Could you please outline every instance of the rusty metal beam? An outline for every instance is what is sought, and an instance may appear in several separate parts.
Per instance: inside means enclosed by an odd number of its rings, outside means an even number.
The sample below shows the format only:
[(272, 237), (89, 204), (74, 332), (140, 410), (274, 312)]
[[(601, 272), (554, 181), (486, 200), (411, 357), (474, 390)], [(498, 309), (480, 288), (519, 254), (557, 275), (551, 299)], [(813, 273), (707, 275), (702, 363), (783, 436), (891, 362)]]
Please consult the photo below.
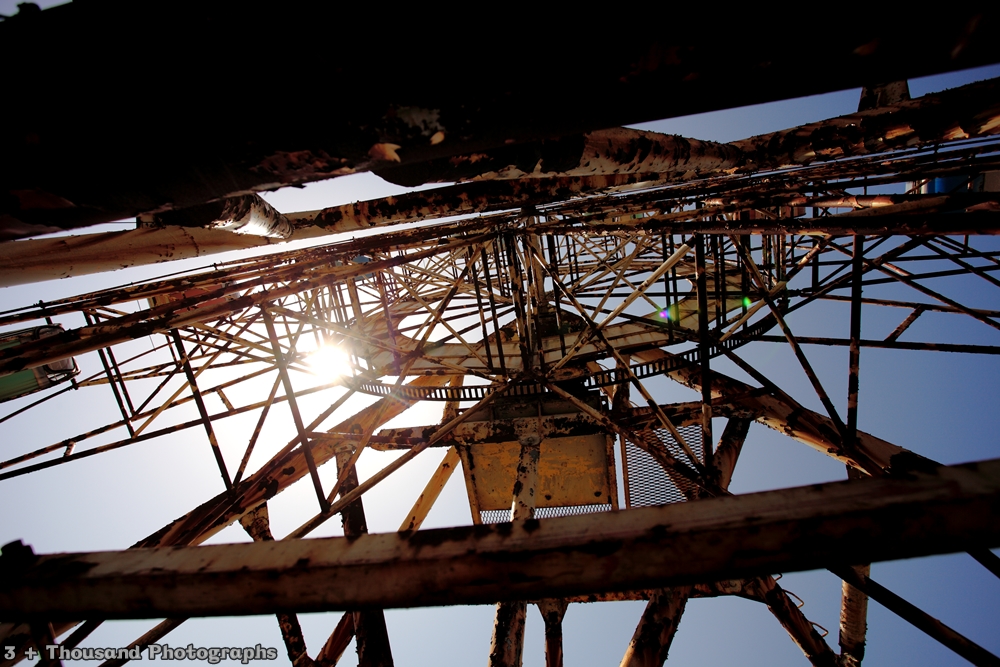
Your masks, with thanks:
[[(987, 345), (959, 344), (927, 342), (910, 342), (898, 341), (859, 339), (859, 347), (924, 351), (931, 351), (993, 355), (1000, 354), (1000, 347)], [(804, 345), (851, 346), (851, 338), (801, 337), (796, 336), (797, 342)], [(784, 337), (769, 335), (759, 337), (760, 341), (784, 343), (788, 341)]]
[(522, 663), (523, 643), (526, 615), (526, 603), (522, 601), (508, 601), (497, 604), (488, 662), (489, 667), (521, 667)]
[[(436, 71), (433, 79), (400, 76), (387, 85), (378, 66), (357, 56), (371, 48), (368, 35), (347, 35), (338, 44), (345, 65), (329, 70), (324, 27), (336, 23), (337, 12), (324, 6), (280, 9), (267, 15), (272, 32), (297, 35), (297, 49), (284, 55), (265, 48), (235, 58), (219, 45), (219, 24), (233, 34), (253, 34), (260, 29), (259, 18), (233, 1), (197, 5), (203, 21), (191, 24), (188, 13), (174, 3), (69, 5), (0, 25), (0, 57), (26, 64), (6, 79), (12, 104), (1, 138), (0, 189), (8, 237), (121, 219), (140, 213), (184, 208), (236, 194), (317, 180), (365, 169), (418, 163), (522, 142), (587, 132), (637, 122), (811, 94), (997, 62), (1000, 52), (993, 39), (998, 13), (990, 7), (956, 10), (934, 20), (871, 7), (863, 23), (833, 16), (826, 30), (791, 50), (743, 40), (747, 33), (793, 34), (799, 18), (775, 8), (716, 13), (704, 7), (651, 10), (649, 24), (712, 25), (710, 41), (701, 30), (667, 32), (617, 44), (589, 68), (558, 68), (568, 54), (580, 51), (578, 36), (591, 27), (590, 17), (561, 14), (539, 21), (538, 30), (553, 37), (534, 47), (532, 68), (513, 66), (502, 48), (519, 24), (505, 17), (479, 28), (477, 39), (463, 46), (463, 58), (455, 59), (451, 40), (406, 47), (406, 63), (416, 71)], [(280, 78), (293, 90), (307, 90), (320, 77), (334, 90), (351, 91), (358, 103), (343, 105), (273, 104), (266, 119), (239, 110), (257, 91), (258, 81)], [(112, 46), (122, 34), (141, 34), (149, 47), (126, 64), (156, 75), (138, 78), (119, 75), (125, 66)], [(588, 90), (586, 110), (569, 99), (550, 99), (551, 72), (558, 69), (565, 90)], [(438, 23), (422, 12), (403, 10), (397, 20), (417, 34), (430, 34)], [(68, 118), (58, 111), (67, 98), (90, 109), (89, 119)], [(220, 81), (226, 81), (232, 104), (190, 106), (190, 99), (211, 99), (220, 94)], [(151, 100), (141, 115), (121, 108), (120, 99)], [(358, 20), (376, 24), (381, 16), (375, 8), (362, 8)], [(549, 99), (525, 114), (524, 99)], [(181, 55), (168, 48), (179, 41), (192, 45)], [(100, 83), (85, 75), (95, 70), (109, 73)]]
[[(497, 603), (488, 664), (492, 667), (521, 667), (523, 650), (527, 603), (523, 600), (512, 600)], [(523, 436), (520, 441), (521, 448), (512, 495), (511, 520), (521, 522), (533, 519), (536, 502), (536, 489), (538, 481), (538, 465), (541, 439), (537, 433)]]
[(702, 387), (702, 423), (703, 463), (709, 477), (713, 476), (712, 448), (713, 448), (711, 392), (712, 377), (710, 367), (710, 349), (711, 339), (709, 333), (709, 298), (707, 285), (706, 252), (705, 245), (708, 241), (704, 235), (696, 234), (693, 240), (696, 252), (696, 279), (695, 283), (697, 295), (700, 369), (700, 383)]
[(724, 429), (717, 448), (715, 462), (718, 486), (723, 489), (728, 489), (730, 484), (737, 460), (740, 454), (752, 420), (747, 418), (730, 418)]
[[(278, 613), (277, 619), (288, 658), (294, 667), (313, 667), (314, 662), (307, 653), (304, 637), (297, 616), (293, 613)], [(243, 516), (240, 520), (241, 525), (255, 542), (268, 542), (275, 541), (270, 529), (268, 508), (266, 503)]]
[[(242, 236), (219, 230), (170, 226), (162, 228), (140, 228), (126, 231), (26, 240), (15, 243), (0, 243), (0, 286), (9, 286), (97, 273), (125, 268), (200, 257), (223, 252), (270, 246), (283, 241), (257, 236)], [(326, 230), (305, 227), (297, 230), (289, 241), (324, 235)]]
[(1000, 667), (1000, 659), (991, 653), (874, 581), (868, 576), (850, 567), (841, 566), (829, 569), (846, 582), (861, 591), (970, 662), (978, 667)]
[(772, 577), (768, 576), (747, 582), (746, 587), (748, 595), (766, 604), (771, 612), (806, 656), (814, 667), (837, 667), (837, 656), (823, 638), (815, 629), (812, 624), (798, 608), (785, 591), (780, 587)]
[(787, 165), (803, 165), (840, 157), (868, 155), (898, 149), (937, 144), (958, 138), (972, 138), (992, 135), (1000, 131), (1000, 86), (996, 79), (910, 100), (901, 100), (897, 103), (733, 142), (733, 146), (744, 151), (747, 169), (775, 168)]
[(500, 211), (520, 210), (524, 207), (570, 197), (635, 185), (645, 181), (649, 176), (625, 175), (587, 176), (504, 181), (490, 181), (466, 183), (341, 205), (319, 210), (291, 213), (286, 216), (305, 233), (312, 228), (326, 233), (346, 232), (431, 219)]
[[(359, 663), (359, 667), (392, 667), (393, 661), (383, 610), (375, 608), (353, 611), (355, 637)], [(358, 498), (344, 507), (341, 511), (344, 534), (350, 540), (367, 534), (368, 530), (362, 499)], [(336, 460), (339, 474), (343, 475), (345, 466), (351, 465), (341, 487), (341, 493), (348, 493), (360, 485), (355, 467), (351, 463), (351, 456), (349, 452), (343, 451), (337, 453)]]
[(565, 178), (643, 174), (654, 180), (676, 176), (688, 178), (717, 173), (734, 168), (742, 162), (743, 152), (736, 146), (626, 128), (612, 128), (544, 141), (509, 145), (469, 155), (456, 156), (413, 165), (391, 167), (375, 172), (394, 183), (411, 186), (432, 182), (457, 182), (471, 180)]
[(653, 593), (649, 601), (621, 662), (621, 667), (661, 667), (666, 660), (671, 644), (691, 591), (690, 585), (664, 589)]
[(354, 637), (355, 630), (354, 623), (354, 614), (350, 612), (345, 612), (318, 655), (315, 662), (324, 667), (330, 667), (336, 664)]
[[(196, 381), (196, 377), (191, 367), (190, 360), (176, 329), (170, 332), (180, 358), (180, 362), (184, 369), (188, 384), (192, 392), (204, 428), (208, 438), (217, 464), (224, 481), (226, 489), (231, 492), (233, 488), (232, 481), (227, 470), (223, 456), (213, 429), (211, 420)], [(289, 400), (293, 400), (293, 396), (289, 395)]]
[(140, 217), (138, 221), (141, 226), (178, 226), (217, 229), (238, 234), (288, 240), (295, 231), (292, 223), (265, 200), (256, 194), (246, 194), (179, 210), (163, 211)]
[[(137, 543), (136, 547), (198, 544), (309, 473), (303, 450), (286, 447), (286, 451), (281, 452), (236, 487), (236, 503), (226, 494), (220, 494)], [(401, 398), (388, 397), (366, 408), (331, 429), (336, 432), (350, 432), (356, 427), (364, 431), (371, 424), (377, 425), (397, 416), (415, 403)], [(335, 441), (319, 441), (311, 451), (318, 465), (324, 463), (335, 456), (339, 443)], [(441, 386), (448, 380), (440, 376), (415, 378), (410, 384), (420, 386)], [(318, 426), (315, 419), (307, 431)]]
[[(839, 642), (844, 667), (859, 667), (864, 657), (866, 640), (868, 596), (846, 581), (842, 581), (842, 600), (839, 627)], [(870, 574), (870, 565), (852, 567), (858, 575), (866, 577)]]
[[(149, 645), (157, 642), (182, 624), (187, 619), (179, 618), (167, 619), (161, 622), (132, 642), (126, 647), (130, 649), (138, 648), (140, 652), (145, 651)], [(106, 661), (99, 666), (102, 667), (120, 667), (130, 661), (123, 658), (116, 658)]]
[(817, 161), (932, 145), (957, 138), (987, 137), (999, 131), (996, 121), (1000, 116), (1000, 91), (995, 80), (970, 85), (913, 100), (898, 99), (892, 104), (729, 143), (721, 144), (623, 128), (615, 128), (539, 142), (513, 145), (406, 166), (392, 166), (376, 172), (395, 183), (412, 186), (432, 182), (451, 182), (473, 180), (608, 176), (623, 174), (645, 174), (652, 180), (689, 179), (735, 171), (754, 171), (810, 164)]
[[(776, 387), (730, 351), (728, 356), (756, 379), (765, 381), (763, 391), (717, 372), (713, 372), (713, 398), (731, 397), (732, 407), (737, 410), (742, 407), (755, 416), (756, 421), (854, 467), (860, 465), (841, 449), (837, 429), (830, 418), (806, 408)], [(922, 459), (919, 455), (860, 430), (857, 434), (857, 445), (868, 459), (872, 460), (877, 466), (871, 473), (879, 471), (891, 471), (896, 462), (902, 463), (909, 459)], [(668, 372), (669, 377), (700, 392), (700, 374), (690, 367)], [(653, 361), (667, 355), (661, 349), (648, 352), (639, 352), (635, 356), (646, 361)]]
[(846, 432), (847, 447), (854, 449), (855, 445), (858, 417), (859, 372), (860, 356), (860, 340), (861, 336), (863, 261), (865, 238), (861, 235), (854, 236), (852, 264), (852, 281), (850, 323), (848, 394)]
[(459, 453), (455, 446), (450, 446), (446, 452), (444, 457), (410, 511), (400, 527), (400, 531), (418, 530), (424, 520), (460, 461)]
[[(658, 224), (653, 218), (641, 227), (654, 231), (671, 231), (675, 233), (691, 233), (747, 235), (751, 234), (806, 235), (851, 235), (886, 236), (896, 234), (917, 236), (960, 235), (1000, 235), (1000, 216), (996, 211), (986, 210), (965, 211), (960, 215), (931, 211), (918, 213), (914, 212), (895, 212), (883, 209), (871, 209), (885, 211), (883, 216), (854, 217), (851, 212), (814, 218), (784, 218), (730, 221), (725, 219), (708, 222), (688, 221), (668, 225)], [(601, 224), (601, 228), (611, 231), (625, 226)], [(996, 196), (990, 196), (989, 200), (995, 200)]]
[(302, 450), (308, 470), (321, 510), (328, 510), (330, 505), (324, 494), (322, 484), (319, 476), (315, 458), (312, 451), (312, 444), (308, 436), (299, 410), (284, 354), (274, 326), (273, 318), (268, 309), (271, 304), (261, 305), (261, 311), (271, 344), (276, 364), (285, 392), (298, 436), (298, 443)]
[(562, 624), (568, 605), (567, 599), (544, 599), (536, 602), (543, 619), (545, 630), (545, 653), (546, 667), (563, 667), (563, 641)]
[(980, 463), (912, 471), (907, 476), (834, 483), (613, 513), (384, 535), (180, 548), (35, 556), (26, 548), (6, 547), (3, 553), (0, 619), (133, 618), (159, 616), (248, 614), (354, 608), (466, 604), (680, 585), (781, 571), (802, 570), (848, 562), (866, 562), (1000, 545), (1000, 459)]

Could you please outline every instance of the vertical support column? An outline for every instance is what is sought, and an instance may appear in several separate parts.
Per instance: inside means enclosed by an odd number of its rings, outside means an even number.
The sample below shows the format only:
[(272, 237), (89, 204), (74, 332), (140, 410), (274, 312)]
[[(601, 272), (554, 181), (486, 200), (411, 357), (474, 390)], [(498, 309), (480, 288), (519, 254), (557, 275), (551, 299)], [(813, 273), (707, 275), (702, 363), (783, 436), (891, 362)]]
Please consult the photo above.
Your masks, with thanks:
[[(492, 357), (492, 349), (489, 343), (489, 335), (486, 323), (485, 310), (480, 283), (478, 275), (477, 263), (478, 259), (474, 253), (470, 251), (466, 255), (466, 262), (469, 267), (474, 287), (474, 291), (478, 308), (481, 328), (482, 332), (482, 342), (486, 356), (488, 371), (491, 375), (496, 373)], [(485, 253), (484, 255), (484, 266), (485, 264)]]
[(521, 601), (499, 603), (496, 608), (494, 627), (488, 665), (492, 667), (521, 667), (522, 661), (526, 602)]
[(521, 447), (516, 479), (513, 490), (511, 521), (517, 521), (534, 518), (534, 514), (537, 480), (537, 471), (540, 449), (541, 438), (536, 432), (522, 436), (519, 440)]
[[(840, 617), (839, 640), (841, 651), (841, 661), (844, 667), (860, 667), (865, 651), (866, 636), (868, 596), (845, 581), (842, 584), (842, 605)], [(868, 577), (870, 573), (870, 565), (863, 565), (852, 568), (862, 577)]]
[(850, 330), (849, 365), (847, 421), (847, 440), (844, 444), (851, 451), (856, 449), (856, 436), (858, 416), (859, 370), (862, 303), (862, 289), (863, 269), (864, 237), (857, 234), (854, 238), (852, 269), (852, 284)]
[[(552, 311), (554, 312), (556, 328), (559, 336), (561, 353), (564, 357), (567, 351), (561, 312), (561, 294), (558, 289), (553, 289), (553, 298)], [(555, 274), (559, 276), (560, 267), (558, 247), (552, 235), (547, 235), (547, 241), (548, 261)]]
[(568, 604), (566, 600), (560, 599), (544, 599), (536, 602), (543, 619), (545, 627), (545, 649), (546, 667), (563, 667), (562, 623)]
[(532, 343), (531, 326), (524, 291), (524, 281), (523, 274), (514, 245), (516, 241), (512, 234), (504, 237), (510, 273), (510, 283), (518, 333), (518, 344), (521, 357), (523, 373), (529, 371), (532, 367)]
[(356, 286), (355, 278), (351, 277), (346, 281), (348, 292), (351, 302), (352, 311), (357, 325), (363, 324), (364, 316), (361, 306), (360, 295)]
[[(498, 318), (489, 265), (485, 244), (481, 250), (481, 257), (483, 263), (487, 294), (490, 306), (491, 318), (494, 328), (493, 336), (496, 344), (501, 375), (506, 376), (506, 369), (502, 338), (500, 332), (499, 318)], [(498, 240), (494, 239), (492, 242), (494, 253), (494, 257), (498, 257), (496, 249)], [(484, 345), (489, 346), (489, 340), (484, 338)], [(497, 262), (498, 280), (500, 270), (498, 260)]]
[[(526, 601), (502, 602), (497, 604), (488, 667), (521, 667), (522, 659), (526, 610)], [(534, 514), (537, 480), (537, 469), (541, 439), (538, 434), (528, 434), (520, 438), (521, 448), (516, 480), (514, 484), (511, 517), (511, 521), (520, 521), (532, 518)]]
[[(855, 235), (853, 247), (849, 363), (847, 422), (845, 444), (848, 451), (855, 451), (858, 420), (858, 406), (863, 267), (864, 239), (863, 235)], [(842, 600), (839, 639), (842, 661), (845, 667), (856, 667), (860, 665), (865, 653), (867, 606), (867, 595), (844, 580), (842, 587)], [(860, 565), (853, 569), (860, 575), (866, 577), (870, 574), (870, 565)], [(849, 467), (847, 471), (849, 479), (857, 479), (864, 476), (861, 472)]]
[[(525, 234), (525, 243), (531, 247), (525, 247), (524, 255), (528, 266), (532, 318), (534, 322), (532, 339), (533, 343), (533, 356), (537, 356), (537, 362), (540, 372), (544, 373), (546, 368), (543, 341), (543, 332), (547, 327), (547, 323), (543, 323), (543, 317), (550, 317), (550, 307), (545, 297), (544, 280), (545, 272), (540, 263), (543, 261), (542, 245), (538, 234)], [(531, 219), (537, 222), (537, 218)]]
[(696, 253), (696, 275), (699, 318), (699, 351), (701, 366), (702, 404), (702, 439), (704, 464), (710, 475), (713, 468), (712, 462), (713, 444), (712, 428), (711, 383), (709, 337), (709, 322), (705, 248), (705, 237), (697, 233), (694, 238)]
[[(393, 667), (393, 661), (383, 611), (378, 609), (353, 612), (359, 667)], [(359, 498), (344, 508), (341, 512), (345, 537), (355, 537), (367, 533), (367, 524), (362, 499)], [(356, 470), (352, 467), (348, 473), (340, 489), (340, 494), (346, 494), (359, 486)], [(339, 477), (343, 472), (343, 468), (350, 463), (351, 455), (348, 451), (340, 451), (336, 456)]]

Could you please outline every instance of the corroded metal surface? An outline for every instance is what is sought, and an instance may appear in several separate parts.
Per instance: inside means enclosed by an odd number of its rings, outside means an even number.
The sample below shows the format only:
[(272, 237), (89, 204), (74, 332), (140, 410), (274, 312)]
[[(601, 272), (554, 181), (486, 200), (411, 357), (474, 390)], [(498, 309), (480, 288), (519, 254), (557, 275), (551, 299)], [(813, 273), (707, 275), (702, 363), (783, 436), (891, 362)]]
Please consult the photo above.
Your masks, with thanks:
[[(577, 36), (591, 25), (582, 17), (541, 19), (537, 29), (550, 37), (534, 47), (532, 68), (516, 67), (502, 48), (518, 25), (511, 19), (498, 19), (482, 27), (457, 61), (449, 40), (404, 49), (407, 63), (417, 71), (438, 72), (435, 77), (400, 77), (387, 83), (380, 67), (356, 56), (371, 47), (368, 35), (346, 35), (341, 40), (342, 64), (327, 68), (326, 26), (336, 23), (337, 13), (330, 8), (278, 9), (267, 16), (274, 33), (298, 35), (297, 49), (286, 54), (246, 51), (237, 62), (218, 45), (217, 25), (226, 25), (231, 34), (254, 34), (259, 27), (256, 15), (241, 13), (229, 2), (214, 2), (199, 8), (206, 21), (194, 25), (173, 4), (159, 3), (122, 7), (115, 3), (57, 8), (2, 25), (3, 58), (26, 63), (6, 81), (12, 100), (0, 172), (0, 191), (4, 192), (3, 225), (11, 237), (53, 227), (68, 228), (201, 204), (230, 196), (380, 167), (414, 164), (526, 142), (573, 135), (636, 122), (848, 88), (876, 80), (890, 81), (995, 62), (1000, 56), (992, 38), (998, 16), (990, 7), (955, 11), (933, 20), (869, 6), (867, 21), (831, 17), (827, 29), (790, 49), (775, 49), (765, 40), (749, 43), (742, 37), (754, 33), (791, 34), (798, 28), (796, 19), (776, 9), (720, 13), (701, 7), (686, 8), (684, 19), (663, 8), (648, 15), (649, 24), (712, 25), (712, 40), (698, 30), (650, 36), (641, 40), (620, 40), (591, 68), (560, 67), (580, 46)], [(282, 79), (290, 90), (307, 90), (319, 79), (335, 90), (354, 91), (356, 103), (330, 106), (277, 102), (258, 105), (259, 81)], [(143, 35), (150, 48), (122, 63), (111, 46), (122, 33)], [(398, 19), (416, 34), (432, 34), (437, 20), (415, 10)], [(574, 95), (552, 95), (552, 71), (559, 71), (561, 90), (586, 90), (588, 102), (581, 106)], [(66, 98), (88, 107), (87, 121), (60, 113)], [(120, 99), (149, 100), (139, 113), (121, 107)], [(381, 15), (373, 8), (362, 8), (361, 20), (376, 24)], [(181, 55), (168, 48), (179, 40), (191, 46)], [(105, 81), (94, 82), (86, 72), (108, 71)], [(156, 73), (146, 77), (124, 76), (124, 69)], [(191, 100), (216, 100), (220, 103), (191, 105)], [(525, 100), (539, 100), (526, 114)]]
[(621, 663), (622, 667), (660, 667), (668, 657), (668, 652), (690, 593), (690, 587), (681, 586), (658, 591), (652, 595), (629, 644)]
[(654, 181), (680, 176), (690, 179), (731, 169), (740, 164), (743, 154), (736, 146), (624, 128), (615, 128), (541, 142), (514, 145), (406, 167), (391, 168), (383, 172), (391, 181), (405, 185), (417, 185), (430, 182), (450, 182), (474, 180), (496, 180), (606, 176), (622, 174), (645, 174)]
[[(3, 567), (19, 575), (0, 590), (1, 617), (132, 617), (198, 614), (264, 613), (295, 608), (303, 610), (335, 609), (350, 605), (404, 606), (515, 599), (532, 590), (552, 595), (580, 593), (580, 589), (615, 590), (718, 579), (774, 569), (795, 570), (837, 560), (889, 558), (1000, 543), (1000, 518), (994, 516), (1000, 487), (1000, 462), (994, 460), (976, 465), (941, 467), (927, 473), (911, 472), (908, 479), (869, 479), (701, 501), (696, 505), (637, 509), (624, 517), (602, 514), (545, 521), (522, 521), (491, 528), (473, 527), (395, 534), (172, 549), (36, 556), (26, 547), (5, 546)], [(610, 574), (592, 565), (603, 558), (601, 549), (614, 554), (619, 566)], [(507, 560), (508, 570), (498, 576), (494, 564), (499, 557)], [(837, 537), (852, 531), (866, 539), (846, 540)], [(234, 570), (242, 573), (238, 581), (228, 575)], [(82, 586), (94, 594), (80, 596)]]

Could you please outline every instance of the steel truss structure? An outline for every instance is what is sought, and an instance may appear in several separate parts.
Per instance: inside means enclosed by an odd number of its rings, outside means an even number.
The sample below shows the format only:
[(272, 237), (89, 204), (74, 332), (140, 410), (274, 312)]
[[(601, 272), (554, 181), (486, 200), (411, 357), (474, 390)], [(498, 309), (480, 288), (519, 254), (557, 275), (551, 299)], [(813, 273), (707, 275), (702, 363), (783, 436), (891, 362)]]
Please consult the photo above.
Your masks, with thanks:
[[(358, 236), (2, 312), (0, 328), (25, 328), (56, 319), (67, 331), (0, 351), (0, 375), (96, 353), (103, 370), (17, 404), (0, 421), (28, 419), (42, 406), (62, 401), (115, 400), (121, 418), (51, 442), (4, 443), (0, 483), (187, 431), (207, 441), (219, 475), (218, 494), (122, 552), (38, 556), (21, 544), (6, 545), (0, 563), (0, 644), (77, 646), (106, 618), (166, 618), (133, 645), (154, 644), (190, 616), (275, 614), (292, 664), (333, 666), (355, 638), (361, 665), (392, 665), (383, 607), (497, 603), (490, 665), (520, 665), (527, 603), (537, 604), (545, 620), (546, 664), (562, 665), (562, 619), (569, 604), (646, 599), (647, 605), (621, 665), (662, 665), (689, 598), (734, 595), (764, 603), (813, 666), (859, 665), (864, 657), (867, 598), (876, 600), (976, 664), (998, 664), (998, 658), (872, 580), (867, 562), (965, 550), (1000, 577), (1000, 562), (989, 549), (1000, 544), (1000, 470), (996, 461), (948, 468), (857, 428), (862, 347), (996, 356), (1000, 340), (975, 344), (919, 339), (909, 327), (927, 312), (949, 317), (956, 327), (1000, 328), (1000, 307), (984, 310), (932, 280), (964, 275), (991, 291), (1000, 287), (1000, 251), (991, 240), (1000, 228), (1000, 82), (992, 81), (917, 100), (891, 96), (891, 86), (868, 91), (876, 101), (857, 114), (723, 145), (623, 129), (590, 132), (571, 145), (542, 145), (528, 162), (502, 147), (395, 171), (397, 179), (457, 183), (440, 189), (283, 217), (301, 237), (352, 231)], [(728, 491), (750, 425), (756, 421), (845, 464), (847, 482), (736, 497)], [(431, 448), (443, 456), (421, 495), (397, 501), (411, 507), (397, 534), (368, 535), (363, 496)], [(772, 574), (823, 567), (844, 579), (838, 652), (834, 651)], [(744, 359), (741, 347), (764, 344), (788, 345), (824, 410), (811, 410)], [(421, 531), (421, 525), (456, 469), (463, 475), (473, 526)], [(271, 533), (268, 501), (298, 482), (314, 489), (315, 505), (290, 535)], [(833, 302), (850, 305), (850, 334), (842, 338), (799, 335), (788, 318)], [(847, 401), (831, 394), (808, 357), (811, 345), (849, 349)], [(44, 272), (68, 251), (42, 238), (6, 249), (11, 265)], [(155, 245), (178, 224), (196, 235), (205, 232), (196, 214), (162, 212), (145, 218), (144, 243)], [(306, 646), (296, 612), (345, 610), (323, 647)], [(251, 464), (268, 420), (287, 409), (295, 428), (260, 466)], [(899, 312), (899, 325), (884, 339), (863, 336), (862, 320), (879, 311)], [(257, 425), (236, 456), (222, 434), (237, 415), (253, 415)], [(386, 428), (392, 419), (425, 403), (440, 406), (438, 423)], [(256, 544), (197, 546), (238, 520)], [(378, 472), (361, 480), (354, 464), (368, 451), (394, 451)], [(303, 539), (339, 513), (346, 538)], [(334, 349), (340, 354), (336, 376), (319, 372), (317, 358)], [(667, 379), (690, 391), (687, 402), (663, 401)], [(101, 270), (113, 258), (80, 258), (77, 271)], [(717, 370), (723, 359), (754, 380), (746, 383)], [(337, 480), (324, 484), (318, 471), (333, 462)]]

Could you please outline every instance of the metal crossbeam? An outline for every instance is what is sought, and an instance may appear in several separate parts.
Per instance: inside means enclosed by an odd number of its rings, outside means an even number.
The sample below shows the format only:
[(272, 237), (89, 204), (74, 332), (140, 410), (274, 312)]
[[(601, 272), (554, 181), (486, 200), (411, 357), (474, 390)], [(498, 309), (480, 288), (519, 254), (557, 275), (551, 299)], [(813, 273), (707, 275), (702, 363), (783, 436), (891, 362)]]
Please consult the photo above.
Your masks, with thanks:
[[(509, 527), (444, 529), (411, 533), (171, 549), (34, 556), (26, 547), (6, 546), (2, 563), (6, 581), (0, 591), (0, 619), (128, 618), (269, 613), (291, 610), (312, 611), (378, 606), (391, 607), (478, 603), (664, 586), (826, 566), (838, 563), (910, 557), (1000, 544), (1000, 459), (980, 463), (909, 473), (904, 477), (841, 482), (634, 511), (518, 522)], [(613, 571), (595, 565), (611, 556), (618, 565)], [(501, 573), (494, 567), (499, 557), (508, 564)]]

